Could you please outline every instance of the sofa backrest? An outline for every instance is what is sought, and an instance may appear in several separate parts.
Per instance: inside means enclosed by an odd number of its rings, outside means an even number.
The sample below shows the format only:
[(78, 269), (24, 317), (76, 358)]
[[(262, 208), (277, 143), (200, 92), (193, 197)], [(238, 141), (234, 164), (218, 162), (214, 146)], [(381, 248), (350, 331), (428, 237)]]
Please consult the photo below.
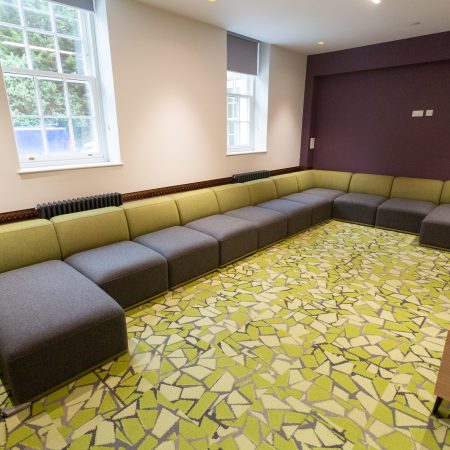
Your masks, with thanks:
[(297, 178), (298, 188), (300, 192), (316, 187), (315, 185), (314, 170), (304, 170), (306, 171), (301, 171), (297, 173)]
[(359, 193), (383, 196), (389, 198), (394, 178), (393, 176), (358, 173), (352, 175), (349, 188), (349, 192), (355, 193)]
[(443, 182), (439, 180), (402, 177), (396, 177), (394, 180), (390, 197), (400, 198), (433, 202), (433, 203), (438, 204), (440, 199), (443, 186)]
[(339, 190), (347, 192), (349, 187), (352, 174), (351, 172), (345, 172), (326, 170), (314, 170), (314, 180), (316, 188), (322, 188)]
[(441, 204), (450, 204), (450, 180), (445, 182), (443, 187), (441, 196), (440, 201)]
[(54, 225), (60, 246), (63, 260), (74, 254), (87, 250), (127, 240), (129, 239), (129, 232), (124, 210), (118, 207), (109, 207), (53, 217), (51, 221)]
[(1, 251), (0, 266), (0, 273), (43, 262), (51, 260), (61, 260), (61, 253), (55, 230), (51, 222), (47, 220), (40, 219), (32, 220), (4, 225), (0, 226), (0, 247)]
[(276, 187), (274, 181), (270, 178), (265, 179), (256, 180), (245, 183), (249, 189), (250, 195), (250, 200), (252, 205), (256, 205), (268, 201), (273, 200), (277, 198), (277, 192)]
[(275, 184), (277, 190), (277, 194), (279, 198), (299, 192), (298, 180), (297, 182), (297, 176), (299, 172), (294, 173), (284, 174), (271, 177)]
[(218, 202), (220, 213), (224, 213), (231, 210), (237, 209), (251, 205), (250, 194), (247, 184), (231, 184), (219, 186), (212, 188), (216, 196)]
[(174, 226), (180, 225), (180, 221), (178, 209), (174, 199), (169, 197), (157, 197), (154, 198), (130, 202), (121, 206), (125, 213), (129, 228), (130, 238), (134, 239), (139, 236), (166, 228)]
[(210, 189), (202, 189), (198, 190), (172, 195), (172, 197), (175, 201), (178, 209), (181, 225), (215, 214), (219, 214), (219, 206), (214, 192)]

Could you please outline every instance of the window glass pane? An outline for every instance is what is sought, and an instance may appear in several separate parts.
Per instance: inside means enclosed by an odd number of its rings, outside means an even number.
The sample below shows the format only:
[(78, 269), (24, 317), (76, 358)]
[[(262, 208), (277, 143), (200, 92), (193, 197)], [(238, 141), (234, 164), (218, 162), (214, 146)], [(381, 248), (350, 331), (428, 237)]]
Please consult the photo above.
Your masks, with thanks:
[(27, 76), (18, 76), (5, 74), (4, 78), (10, 107), (11, 111), (13, 115), (38, 115), (38, 111), (35, 90), (35, 86), (33, 77)]
[(72, 116), (88, 116), (92, 115), (91, 108), (90, 95), (90, 91), (88, 83), (78, 82), (69, 82), (67, 83), (69, 98), (70, 110)]
[(59, 80), (45, 79), (38, 79), (39, 87), (42, 106), (44, 115), (51, 116), (67, 115), (67, 110), (65, 100), (64, 90), (64, 86), (63, 82)]
[(65, 38), (59, 38), (58, 41), (60, 51), (61, 65), (62, 69), (64, 73), (72, 73), (83, 74), (85, 73), (84, 64), (83, 49), (82, 44), (80, 40)]
[(28, 42), (31, 47), (37, 47), (45, 49), (55, 49), (55, 44), (53, 35), (37, 32), (28, 31), (27, 36), (28, 34)]
[(78, 14), (77, 9), (72, 7), (60, 4), (54, 4), (53, 6), (55, 15), (58, 16), (69, 18), (76, 19), (78, 18)]
[(22, 68), (27, 68), (27, 62), (23, 34), (21, 30), (16, 28), (10, 27), (0, 26), (0, 63), (3, 67)]
[(38, 50), (31, 49), (30, 53), (32, 61), (33, 69), (43, 71), (58, 72), (57, 67), (56, 56), (55, 52), (50, 51)]
[(73, 73), (78, 74), (84, 74), (84, 65), (83, 58), (79, 55), (63, 53), (60, 53), (62, 70), (64, 73), (73, 74)]
[(250, 145), (250, 129), (249, 125), (251, 125), (247, 122), (240, 122), (239, 131), (239, 145), (243, 147), (249, 147)]
[(78, 20), (71, 19), (63, 17), (56, 17), (56, 29), (58, 33), (77, 37), (80, 35), (79, 31)]
[(67, 152), (71, 150), (71, 143), (70, 134), (69, 123), (68, 119), (64, 118), (52, 118), (50, 119), (44, 119), (45, 130), (45, 134), (47, 142), (49, 152), (57, 153), (62, 152)]
[(233, 72), (227, 72), (227, 92), (229, 93), (241, 95), (247, 95), (252, 96), (253, 94), (254, 76), (250, 75), (237, 73)]
[(35, 10), (44, 12), (48, 12), (49, 10), (49, 3), (43, 0), (23, 0), (22, 3), (25, 8), (35, 9)]
[(236, 119), (236, 110), (237, 102), (235, 97), (232, 97), (228, 96), (228, 119)]
[(17, 7), (12, 4), (10, 4), (0, 3), (0, 22), (4, 22), (6, 23), (19, 25), (21, 24), (19, 11), (18, 7)]
[(14, 118), (13, 123), (17, 147), (18, 147), (19, 159), (26, 159), (30, 157), (44, 154), (44, 148), (42, 131), (41, 120), (38, 118)]
[(34, 28), (36, 29), (48, 31), (52, 31), (52, 27), (50, 15), (45, 13), (39, 12), (32, 10), (24, 9), (25, 18), (26, 26), (30, 28)]
[(239, 120), (242, 121), (249, 121), (250, 119), (250, 102), (249, 98), (239, 98)]
[(94, 125), (93, 120), (89, 119), (73, 119), (73, 126), (75, 143), (75, 147), (78, 152), (85, 152), (87, 153), (96, 152), (97, 145), (96, 144), (96, 137)]

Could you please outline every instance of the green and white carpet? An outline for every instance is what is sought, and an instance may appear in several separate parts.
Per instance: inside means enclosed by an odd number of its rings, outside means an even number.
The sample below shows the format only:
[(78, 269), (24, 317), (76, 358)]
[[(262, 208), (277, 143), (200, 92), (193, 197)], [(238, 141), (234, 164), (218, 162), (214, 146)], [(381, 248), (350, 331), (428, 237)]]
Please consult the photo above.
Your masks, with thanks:
[[(32, 408), (0, 423), (0, 448), (86, 449), (90, 448), (199, 449), (390, 449), (400, 450), (450, 448), (450, 420), (429, 417), (435, 398), (433, 392), (447, 331), (450, 327), (450, 253), (419, 247), (415, 236), (332, 221), (291, 238), (127, 313), (130, 353), (34, 403)], [(0, 384), (0, 404), (5, 407), (10, 401)]]

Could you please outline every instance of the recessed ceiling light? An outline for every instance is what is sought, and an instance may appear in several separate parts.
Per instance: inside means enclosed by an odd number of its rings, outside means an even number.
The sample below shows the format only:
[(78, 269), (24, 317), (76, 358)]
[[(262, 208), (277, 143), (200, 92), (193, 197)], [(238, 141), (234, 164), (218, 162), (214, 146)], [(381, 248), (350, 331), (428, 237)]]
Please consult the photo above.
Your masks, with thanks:
[(371, 1), (375, 4), (380, 4), (381, 2), (381, 0), (373, 0)]
[(324, 41), (320, 41), (316, 43), (319, 45), (325, 45), (325, 42)]

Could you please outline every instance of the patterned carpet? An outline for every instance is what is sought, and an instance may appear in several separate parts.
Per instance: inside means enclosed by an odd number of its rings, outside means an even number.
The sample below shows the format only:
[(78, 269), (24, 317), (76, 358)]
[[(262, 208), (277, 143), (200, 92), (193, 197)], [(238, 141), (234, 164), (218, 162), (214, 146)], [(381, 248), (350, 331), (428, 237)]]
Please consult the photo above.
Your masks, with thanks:
[[(33, 404), (32, 408), (0, 423), (0, 447), (12, 448), (85, 449), (91, 448), (202, 449), (389, 449), (401, 450), (450, 448), (450, 419), (430, 418), (430, 412), (435, 399), (433, 391), (447, 330), (450, 326), (450, 253), (419, 247), (415, 236), (332, 221), (290, 239), (127, 313), (130, 353)], [(4, 406), (10, 401), (0, 384), (0, 404)]]

